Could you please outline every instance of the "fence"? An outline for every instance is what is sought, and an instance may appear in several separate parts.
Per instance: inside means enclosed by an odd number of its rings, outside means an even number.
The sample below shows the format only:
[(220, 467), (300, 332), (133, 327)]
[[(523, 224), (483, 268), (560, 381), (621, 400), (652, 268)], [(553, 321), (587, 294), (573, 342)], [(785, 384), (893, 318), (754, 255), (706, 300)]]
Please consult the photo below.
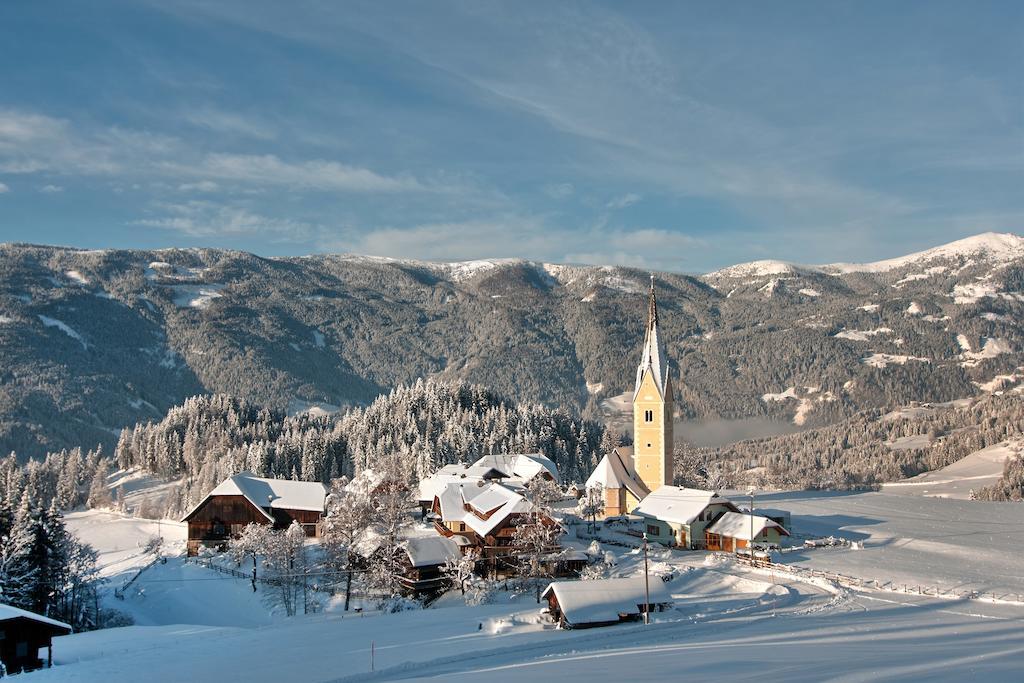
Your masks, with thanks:
[(766, 568), (804, 578), (821, 578), (843, 587), (854, 589), (868, 589), (913, 595), (929, 596), (945, 599), (955, 599), (1024, 604), (1024, 593), (999, 593), (991, 591), (961, 590), (945, 588), (941, 586), (898, 582), (893, 579), (885, 581), (874, 579), (865, 579), (836, 572), (815, 569), (799, 565), (774, 563), (756, 559), (752, 562), (747, 558), (737, 556), (736, 561), (742, 564), (751, 565), (757, 568)]
[(114, 593), (115, 598), (123, 601), (127, 590), (140, 576), (143, 572), (149, 569), (158, 563), (165, 563), (167, 560), (158, 554), (154, 559), (139, 569), (132, 577), (122, 584), (120, 588), (115, 588)]

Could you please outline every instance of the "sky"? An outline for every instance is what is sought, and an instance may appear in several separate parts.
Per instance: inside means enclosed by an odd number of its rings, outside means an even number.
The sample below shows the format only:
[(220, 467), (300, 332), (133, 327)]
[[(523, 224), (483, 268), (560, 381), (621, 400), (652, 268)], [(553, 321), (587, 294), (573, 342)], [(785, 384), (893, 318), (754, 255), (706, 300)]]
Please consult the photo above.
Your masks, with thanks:
[(681, 2), (665, 3), (310, 1), (216, 0), (4, 0), (0, 5), (0, 240), (96, 248), (221, 247), (271, 256), (342, 252), (437, 260), (515, 257), (554, 262), (614, 264), (680, 272), (703, 272), (734, 263), (770, 257), (805, 263), (872, 260), (900, 255), (984, 231), (1024, 232), (1024, 2)]

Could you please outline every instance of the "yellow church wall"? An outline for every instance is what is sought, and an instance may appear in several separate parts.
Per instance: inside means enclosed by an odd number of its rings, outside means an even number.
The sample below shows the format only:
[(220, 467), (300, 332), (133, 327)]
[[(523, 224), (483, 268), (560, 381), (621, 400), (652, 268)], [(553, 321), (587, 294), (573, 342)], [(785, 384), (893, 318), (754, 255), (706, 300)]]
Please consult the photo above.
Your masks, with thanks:
[[(633, 403), (634, 423), (634, 461), (637, 475), (652, 492), (663, 485), (672, 483), (672, 462), (674, 441), (672, 396), (670, 385), (666, 377), (666, 400), (662, 398), (658, 389), (650, 373), (646, 373), (642, 381)], [(652, 420), (649, 422), (645, 419), (647, 411), (651, 411)]]

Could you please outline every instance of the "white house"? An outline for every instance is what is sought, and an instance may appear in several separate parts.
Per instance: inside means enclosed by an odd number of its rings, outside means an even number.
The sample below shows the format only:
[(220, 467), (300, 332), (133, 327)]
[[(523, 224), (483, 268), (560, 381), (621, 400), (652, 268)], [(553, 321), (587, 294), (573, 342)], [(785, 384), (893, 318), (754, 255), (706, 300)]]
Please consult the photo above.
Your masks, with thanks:
[(729, 500), (712, 491), (672, 486), (663, 486), (644, 498), (632, 513), (643, 518), (648, 539), (661, 544), (691, 549), (704, 547), (706, 527), (727, 512), (738, 512), (738, 508)]

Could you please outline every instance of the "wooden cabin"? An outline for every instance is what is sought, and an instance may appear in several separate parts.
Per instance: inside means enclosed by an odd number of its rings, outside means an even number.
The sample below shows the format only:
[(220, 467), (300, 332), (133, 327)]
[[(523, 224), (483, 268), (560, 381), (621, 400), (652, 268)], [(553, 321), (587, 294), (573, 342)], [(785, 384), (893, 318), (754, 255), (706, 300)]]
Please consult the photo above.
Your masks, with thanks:
[(319, 536), (320, 523), (325, 513), (327, 490), (323, 483), (260, 478), (245, 471), (226, 479), (180, 520), (188, 524), (188, 536), (187, 551), (190, 556), (197, 554), (201, 546), (223, 548), (229, 539), (237, 537), (249, 523), (265, 524), (276, 529), (285, 529), (295, 521), (301, 525), (308, 537)]
[(448, 580), (443, 571), (448, 561), (458, 561), (462, 556), (462, 547), (467, 543), (462, 536), (447, 537), (439, 536), (409, 538), (402, 545), (403, 572), (400, 580), (405, 591), (413, 597), (441, 593), (447, 586)]
[[(466, 546), (476, 548), (492, 575), (514, 573), (513, 562), (508, 559), (514, 552), (513, 545), (517, 527), (521, 524), (533, 522), (536, 509), (523, 495), (501, 484), (481, 482), (476, 483), (450, 484), (434, 500), (432, 511), (435, 529), (444, 537), (462, 536), (467, 541)], [(540, 524), (557, 526), (556, 522), (546, 515), (539, 514)], [(550, 550), (554, 553), (561, 548), (556, 544)]]
[[(0, 658), (8, 674), (23, 672), (52, 666), (52, 637), (67, 635), (73, 631), (68, 624), (25, 610), (8, 605), (0, 605)], [(39, 655), (40, 650), (45, 647), (48, 651), (45, 662)]]
[(720, 517), (717, 521), (706, 529), (706, 546), (708, 550), (732, 552), (747, 548), (752, 542), (755, 547), (759, 546), (778, 547), (782, 536), (790, 536), (789, 532), (782, 526), (768, 517), (735, 512), (728, 512)]
[(645, 576), (636, 577), (582, 581), (562, 581), (550, 583), (541, 596), (547, 600), (550, 614), (562, 628), (572, 629), (612, 625), (624, 621), (635, 621), (641, 618), (644, 612), (652, 613), (666, 610), (672, 601), (664, 582), (654, 575), (645, 582)]

